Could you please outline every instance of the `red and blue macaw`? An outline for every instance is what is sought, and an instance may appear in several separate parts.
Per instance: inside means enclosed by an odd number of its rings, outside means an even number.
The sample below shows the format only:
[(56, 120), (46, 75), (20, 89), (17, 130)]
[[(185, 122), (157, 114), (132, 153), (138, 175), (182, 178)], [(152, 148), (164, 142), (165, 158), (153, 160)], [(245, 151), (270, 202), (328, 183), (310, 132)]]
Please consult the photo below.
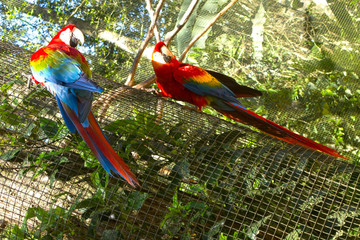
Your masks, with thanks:
[(345, 158), (336, 151), (293, 132), (245, 108), (237, 98), (244, 97), (260, 96), (262, 92), (238, 84), (232, 78), (216, 72), (210, 71), (205, 71), (204, 69), (185, 63), (179, 62), (163, 42), (158, 42), (155, 47), (152, 56), (152, 63), (157, 78), (156, 82), (163, 96), (190, 103), (198, 107), (199, 110), (204, 107), (209, 105), (219, 112), (228, 117), (241, 123), (253, 126), (267, 134), (289, 143), (303, 146), (312, 149), (318, 150), (333, 156), (338, 157)]
[(31, 56), (30, 62), (33, 79), (36, 84), (40, 83), (55, 96), (57, 103), (66, 125), (72, 133), (78, 132), (107, 172), (111, 174), (111, 171), (123, 177), (132, 186), (139, 185), (138, 181), (123, 160), (108, 143), (91, 110), (94, 92), (100, 93), (104, 90), (91, 80), (91, 72), (88, 64), (85, 58), (75, 47), (80, 43), (84, 43), (84, 36), (80, 30), (74, 25), (68, 25), (56, 34), (47, 46), (41, 48)]

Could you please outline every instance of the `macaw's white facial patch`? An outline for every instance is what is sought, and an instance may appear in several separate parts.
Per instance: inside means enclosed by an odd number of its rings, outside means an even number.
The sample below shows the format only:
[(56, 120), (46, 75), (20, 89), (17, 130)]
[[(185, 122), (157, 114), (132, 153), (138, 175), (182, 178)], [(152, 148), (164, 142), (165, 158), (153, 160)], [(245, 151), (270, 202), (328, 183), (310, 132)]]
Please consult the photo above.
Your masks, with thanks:
[(152, 60), (157, 63), (162, 64), (166, 64), (166, 63), (162, 55), (163, 54), (159, 52), (155, 52), (154, 54), (153, 52)]
[(77, 46), (79, 42), (82, 44), (84, 43), (84, 36), (82, 32), (77, 28), (73, 28), (72, 30), (69, 28), (68, 28), (60, 34), (60, 38), (65, 44), (70, 46), (73, 47), (77, 47)]
[(67, 29), (61, 33), (59, 37), (66, 45), (70, 45), (70, 41), (72, 33), (70, 29), (69, 28)]

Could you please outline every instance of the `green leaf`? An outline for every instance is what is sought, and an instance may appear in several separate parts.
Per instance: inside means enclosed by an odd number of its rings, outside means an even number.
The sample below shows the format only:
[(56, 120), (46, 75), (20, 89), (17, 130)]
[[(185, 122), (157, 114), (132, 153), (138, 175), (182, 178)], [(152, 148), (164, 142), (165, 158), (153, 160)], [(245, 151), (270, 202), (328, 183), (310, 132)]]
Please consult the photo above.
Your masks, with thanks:
[(296, 229), (294, 230), (287, 235), (284, 240), (300, 240), (301, 238), (299, 237), (299, 233), (301, 233), (301, 230), (300, 229)]
[(256, 237), (259, 232), (260, 227), (272, 216), (270, 215), (267, 216), (260, 220), (251, 224), (248, 228), (247, 232), (246, 233), (247, 237), (248, 237), (253, 240), (255, 240), (258, 238)]
[(24, 220), (23, 221), (22, 226), (21, 228), (23, 232), (26, 232), (27, 230), (27, 220), (32, 218), (36, 216), (36, 210), (37, 208), (35, 207), (33, 208), (28, 208), (25, 214)]
[[(193, 26), (196, 19), (196, 15), (200, 4), (197, 4), (192, 14), (184, 26), (178, 33), (176, 36), (177, 42), (176, 40), (177, 46), (177, 48), (179, 53), (183, 52), (183, 51), (190, 41), (192, 37), (191, 36)], [(182, 3), (176, 24), (178, 24), (189, 7), (192, 1), (193, 0), (184, 0)]]
[(117, 240), (124, 239), (124, 237), (119, 230), (105, 230), (102, 234), (101, 240)]
[(90, 199), (86, 199), (80, 202), (76, 205), (76, 209), (90, 208), (98, 206), (100, 203), (100, 199), (98, 198), (88, 198)]
[(207, 205), (205, 203), (201, 202), (196, 202), (192, 201), (187, 204), (187, 205), (189, 209), (203, 210), (207, 208)]
[(42, 130), (43, 128), (44, 133), (50, 138), (51, 138), (55, 137), (59, 129), (58, 123), (50, 119), (42, 117), (40, 117), (40, 126)]
[(190, 166), (189, 162), (185, 159), (182, 161), (177, 162), (175, 166), (173, 167), (173, 171), (174, 171), (182, 178), (189, 178), (190, 176)]
[(52, 190), (53, 186), (53, 182), (54, 183), (56, 179), (56, 175), (58, 171), (58, 169), (55, 169), (52, 173), (49, 178), (49, 186)]
[(40, 207), (36, 207), (35, 209), (34, 207), (34, 212), (37, 218), (42, 222), (47, 223), (49, 219), (49, 213), (47, 211)]
[[(228, 1), (225, 0), (206, 0), (200, 9), (200, 4), (197, 4), (192, 14), (185, 25), (177, 35), (177, 45), (178, 53), (181, 53), (192, 39), (197, 35), (204, 30), (207, 25), (216, 15), (219, 11), (222, 6)], [(178, 16), (178, 23), (185, 12), (188, 8), (191, 3), (191, 0), (184, 0), (181, 7), (180, 12)], [(209, 29), (201, 38), (197, 41), (195, 46), (202, 48), (206, 47), (205, 46), (205, 42), (210, 31)]]
[(27, 229), (25, 230), (21, 228), (16, 224), (10, 229), (10, 234), (9, 239), (26, 239), (25, 237), (27, 233)]
[(2, 85), (1, 84), (0, 91), (5, 93), (8, 90), (16, 83), (21, 84), (24, 82), (16, 79), (5, 83)]
[(0, 105), (0, 120), (14, 126), (18, 125), (23, 122), (22, 121), (21, 118), (17, 115), (12, 112), (16, 110), (9, 104), (10, 103), (4, 102), (4, 103)]
[(348, 41), (355, 41), (359, 38), (359, 34), (357, 30), (357, 28), (354, 24), (352, 17), (349, 13), (346, 8), (346, 6), (343, 2), (337, 1), (332, 1), (329, 5), (337, 20), (342, 29), (343, 33)]
[(207, 234), (207, 236), (209, 240), (212, 239), (216, 239), (217, 234), (221, 231), (221, 229), (223, 226), (225, 222), (225, 220), (221, 220), (217, 222), (210, 228), (210, 229)]
[(128, 208), (132, 210), (139, 210), (142, 206), (145, 201), (150, 195), (147, 193), (142, 193), (138, 191), (130, 193), (128, 200)]
[[(197, 16), (196, 20), (192, 29), (191, 35), (191, 39), (203, 31), (210, 21), (212, 21), (217, 14), (220, 9), (227, 1), (228, 0), (207, 0), (201, 8), (200, 12)], [(208, 30), (196, 43), (195, 47), (196, 46), (200, 48), (205, 48), (205, 42), (207, 39), (208, 35), (211, 30)]]
[[(132, 125), (134, 122), (134, 120), (127, 119), (123, 119), (121, 120), (117, 120), (113, 122), (112, 122), (104, 127), (105, 130), (116, 133), (117, 132), (123, 133), (124, 132), (128, 129), (127, 126)], [(130, 130), (132, 129), (134, 128), (130, 128)]]
[(33, 131), (36, 127), (36, 124), (33, 122), (29, 124), (25, 131), (24, 135), (25, 137), (29, 137), (33, 132)]
[(13, 159), (16, 155), (16, 154), (22, 150), (22, 148), (17, 148), (13, 150), (10, 150), (6, 152), (5, 153), (0, 155), (0, 159), (3, 159), (1, 160), (7, 161)]

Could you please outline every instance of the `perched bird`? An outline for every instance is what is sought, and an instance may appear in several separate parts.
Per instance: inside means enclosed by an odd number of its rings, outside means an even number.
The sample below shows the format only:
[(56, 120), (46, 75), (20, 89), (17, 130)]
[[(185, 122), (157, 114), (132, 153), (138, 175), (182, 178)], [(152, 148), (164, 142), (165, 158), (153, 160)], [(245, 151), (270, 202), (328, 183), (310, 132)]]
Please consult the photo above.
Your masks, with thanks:
[(123, 160), (108, 143), (91, 110), (94, 92), (103, 92), (103, 89), (91, 80), (91, 72), (88, 63), (84, 57), (75, 47), (80, 43), (84, 43), (84, 34), (74, 25), (67, 25), (55, 35), (47, 46), (41, 48), (31, 56), (30, 64), (34, 82), (42, 84), (50, 92), (55, 96), (57, 103), (66, 125), (72, 133), (78, 132), (107, 172), (111, 174), (110, 170), (124, 178), (132, 186), (139, 185), (138, 181)]
[(224, 115), (236, 121), (253, 126), (267, 134), (289, 143), (294, 144), (321, 151), (330, 155), (337, 157), (345, 158), (336, 151), (293, 132), (245, 108), (237, 98), (244, 97), (260, 96), (262, 92), (237, 84), (235, 80), (220, 73), (205, 70), (201, 68), (185, 63), (179, 62), (176, 58), (163, 42), (159, 42), (155, 46), (152, 56), (152, 63), (157, 78), (156, 82), (161, 92), (162, 96), (172, 98), (176, 100), (188, 102), (198, 107), (199, 110), (206, 106), (210, 106)]

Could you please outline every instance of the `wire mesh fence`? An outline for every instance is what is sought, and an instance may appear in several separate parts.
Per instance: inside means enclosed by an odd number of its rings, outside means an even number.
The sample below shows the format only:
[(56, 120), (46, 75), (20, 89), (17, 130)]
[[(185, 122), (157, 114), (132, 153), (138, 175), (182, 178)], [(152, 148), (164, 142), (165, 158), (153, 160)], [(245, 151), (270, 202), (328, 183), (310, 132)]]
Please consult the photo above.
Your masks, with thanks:
[[(347, 162), (337, 160), (321, 153), (288, 144), (241, 126), (187, 108), (144, 91), (123, 87), (119, 98), (112, 103), (100, 123), (112, 146), (127, 162), (140, 181), (141, 188), (133, 189), (121, 179), (107, 175), (85, 145), (79, 136), (70, 134), (64, 125), (53, 97), (42, 87), (27, 88), (28, 64), (30, 52), (5, 42), (0, 42), (1, 118), (0, 165), (0, 238), (23, 239), (29, 236), (47, 239), (213, 239), (357, 239), (360, 233), (359, 204), (360, 200), (359, 181), (359, 168)], [(95, 75), (95, 80), (102, 86), (108, 89), (118, 88), (122, 85)]]
[[(177, 103), (163, 99), (154, 94), (123, 86), (115, 80), (126, 79), (132, 60), (151, 21), (146, 12), (146, 4), (141, 1), (41, 1), (2, 0), (0, 4), (0, 34), (5, 41), (0, 42), (0, 239), (289, 239), (358, 239), (360, 235), (359, 202), (359, 167), (353, 163), (359, 163), (359, 73), (358, 1), (329, 0), (325, 1), (238, 1), (211, 29), (188, 54), (188, 62), (233, 76), (243, 84), (266, 91), (262, 97), (252, 100), (244, 100), (245, 105), (259, 106), (257, 113), (322, 143), (336, 148), (350, 159), (341, 161), (315, 151), (288, 144), (243, 126), (186, 108)], [(86, 54), (94, 73), (110, 77), (116, 81), (97, 75), (93, 79), (106, 90), (101, 101), (96, 103), (94, 112), (111, 145), (124, 159), (139, 180), (141, 187), (134, 189), (122, 179), (107, 175), (79, 135), (70, 133), (64, 123), (54, 98), (41, 86), (26, 87), (30, 75), (29, 60), (32, 52), (16, 46), (12, 43), (34, 50), (49, 40), (49, 30), (56, 31), (66, 23), (75, 23), (85, 33), (87, 42), (81, 51)], [(170, 47), (178, 57), (193, 36), (199, 33), (227, 1), (200, 1), (186, 27), (174, 40)], [(162, 37), (176, 26), (190, 1), (167, 1), (157, 23)], [(143, 81), (154, 73), (148, 56), (141, 60), (136, 76), (137, 83)], [(262, 40), (255, 38), (256, 26), (261, 29)], [(107, 101), (116, 94), (116, 101)]]

